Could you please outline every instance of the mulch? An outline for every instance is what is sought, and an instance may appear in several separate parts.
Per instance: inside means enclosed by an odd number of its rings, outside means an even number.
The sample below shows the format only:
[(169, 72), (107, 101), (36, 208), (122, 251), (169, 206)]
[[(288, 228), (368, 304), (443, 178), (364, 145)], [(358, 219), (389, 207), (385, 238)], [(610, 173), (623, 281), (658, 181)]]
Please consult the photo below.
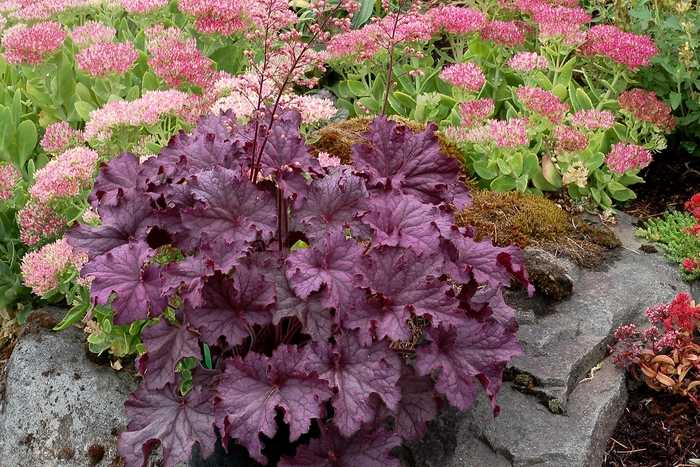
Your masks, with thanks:
[[(606, 448), (606, 454), (602, 467), (691, 467), (700, 465), (700, 410), (687, 398), (653, 390), (642, 384), (636, 384), (630, 392), (629, 400), (622, 416)], [(640, 219), (647, 219), (660, 216), (669, 209), (683, 210), (684, 203), (694, 194), (700, 191), (700, 158), (691, 156), (681, 150), (669, 149), (655, 156), (655, 161), (640, 173), (647, 183), (631, 186), (638, 198), (621, 210)], [(696, 464), (692, 459), (698, 459)]]

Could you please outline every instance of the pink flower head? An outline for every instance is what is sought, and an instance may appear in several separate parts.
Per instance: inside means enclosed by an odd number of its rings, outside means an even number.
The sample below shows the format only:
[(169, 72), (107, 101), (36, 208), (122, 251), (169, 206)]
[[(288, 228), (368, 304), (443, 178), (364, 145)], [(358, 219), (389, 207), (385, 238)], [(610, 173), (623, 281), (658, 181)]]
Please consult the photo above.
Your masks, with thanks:
[(331, 156), (328, 152), (319, 152), (318, 156), (319, 164), (323, 167), (336, 167), (341, 165), (341, 159), (335, 156)]
[(451, 34), (464, 35), (482, 29), (487, 23), (487, 19), (484, 14), (470, 8), (454, 6), (442, 6), (431, 10), (426, 14), (432, 21), (434, 32), (446, 32)]
[(439, 76), (442, 80), (471, 92), (476, 92), (480, 90), (486, 79), (485, 75), (479, 66), (472, 62), (468, 62), (464, 63), (459, 63), (445, 67)]
[(71, 37), (74, 43), (79, 46), (85, 46), (100, 42), (112, 42), (116, 33), (116, 29), (98, 22), (90, 21), (81, 26), (75, 27), (71, 33)]
[(215, 73), (212, 67), (213, 61), (203, 55), (197, 47), (195, 39), (182, 37), (180, 30), (173, 28), (164, 29), (160, 25), (145, 31), (148, 38), (146, 45), (151, 55), (148, 62), (155, 74), (163, 78), (169, 86), (177, 86), (188, 83), (203, 87), (209, 87), (213, 82)]
[(516, 97), (526, 108), (549, 119), (552, 123), (557, 124), (561, 121), (570, 108), (568, 104), (562, 103), (559, 97), (550, 92), (538, 87), (523, 86), (516, 89)]
[(673, 130), (676, 124), (670, 106), (658, 100), (654, 91), (648, 91), (638, 88), (622, 91), (618, 99), (622, 109), (630, 113), (635, 119), (651, 123), (667, 133)]
[(494, 100), (487, 98), (478, 99), (478, 100), (462, 102), (459, 106), (459, 114), (461, 121), (461, 127), (472, 127), (475, 123), (484, 121), (491, 115), (495, 108)]
[(650, 308), (647, 308), (645, 311), (649, 323), (660, 323), (667, 319), (670, 315), (669, 305), (664, 303), (659, 303)]
[(120, 4), (128, 13), (135, 14), (147, 14), (154, 11), (164, 7), (168, 4), (168, 0), (121, 0)]
[(12, 198), (14, 188), (21, 178), (21, 174), (14, 166), (8, 165), (0, 165), (0, 202)]
[(700, 318), (700, 307), (696, 306), (692, 303), (690, 295), (684, 292), (680, 292), (669, 306), (669, 317), (664, 320), (664, 327), (669, 331), (679, 329), (691, 332), (695, 329)]
[(615, 116), (611, 113), (607, 111), (589, 110), (578, 110), (571, 118), (572, 125), (584, 128), (591, 131), (599, 129), (606, 130), (612, 128), (615, 123)]
[(614, 61), (626, 65), (633, 71), (642, 66), (649, 66), (651, 58), (658, 54), (658, 49), (649, 36), (626, 33), (613, 26), (607, 25), (597, 25), (590, 28), (588, 32), (586, 41), (580, 48), (581, 53), (588, 56), (601, 55), (608, 57)]
[(554, 38), (558, 40), (562, 40), (566, 43), (579, 43), (584, 41), (585, 37), (581, 30), (582, 26), (591, 20), (591, 16), (581, 7), (571, 7), (559, 6), (553, 7), (547, 4), (539, 7), (532, 13), (532, 17), (539, 26), (539, 35), (541, 39)]
[(375, 32), (378, 28), (373, 24), (369, 24), (360, 29), (352, 30), (339, 34), (333, 35), (326, 44), (327, 53), (329, 59), (336, 59), (357, 56), (361, 54), (365, 57), (373, 57), (379, 50), (379, 43), (372, 38), (379, 32)]
[(8, 64), (14, 65), (19, 64), (26, 64), (32, 66), (37, 66), (44, 62), (49, 56), (57, 51), (63, 43), (67, 34), (60, 23), (52, 22), (41, 22), (30, 27), (14, 28), (5, 31), (2, 41), (2, 46), (6, 49), (2, 54)]
[(228, 1), (214, 0), (180, 0), (178, 7), (181, 11), (190, 15), (196, 18), (195, 29), (206, 34), (220, 34), (224, 36), (228, 36), (240, 31), (246, 30), (249, 26), (242, 20), (246, 11), (252, 9), (254, 1), (244, 0), (232, 0)]
[(138, 58), (139, 54), (132, 42), (121, 43), (99, 42), (89, 46), (84, 50), (77, 53), (75, 58), (79, 69), (86, 71), (90, 76), (102, 77), (112, 73), (119, 74), (125, 74)]
[(75, 253), (64, 237), (54, 242), (46, 245), (37, 251), (27, 253), (22, 259), (21, 266), (21, 272), (26, 286), (30, 287), (35, 294), (41, 296), (55, 289), (59, 286), (63, 274), (71, 270), (79, 271), (87, 261), (87, 253)]
[(330, 99), (319, 98), (312, 96), (294, 96), (285, 104), (288, 108), (298, 110), (301, 114), (303, 124), (304, 123), (311, 123), (329, 120), (335, 116), (337, 112), (337, 110)]
[(616, 173), (623, 174), (629, 170), (639, 169), (646, 167), (653, 159), (651, 151), (632, 143), (620, 142), (615, 144), (610, 152), (606, 157), (605, 161), (610, 169)]
[(31, 198), (17, 214), (17, 219), (20, 229), (20, 238), (22, 242), (29, 246), (37, 244), (41, 241), (57, 237), (67, 226), (65, 220), (57, 214), (56, 210), (51, 206), (36, 199)]
[(686, 202), (684, 206), (685, 210), (693, 215), (696, 219), (700, 219), (700, 193), (696, 193), (691, 197), (689, 201)]
[(689, 258), (685, 258), (682, 263), (682, 267), (686, 272), (691, 273), (695, 270), (696, 266), (695, 262)]
[(513, 56), (506, 64), (516, 71), (527, 73), (537, 69), (545, 69), (549, 66), (546, 58), (534, 52), (522, 52)]
[(619, 326), (613, 334), (615, 338), (621, 341), (627, 341), (633, 338), (636, 332), (636, 325), (634, 324)]
[(555, 137), (557, 141), (555, 149), (556, 153), (583, 151), (588, 147), (589, 141), (589, 137), (566, 125), (561, 125), (555, 131)]
[(495, 20), (488, 23), (482, 30), (482, 38), (485, 40), (491, 40), (500, 45), (513, 48), (525, 44), (525, 34), (521, 28), (515, 23)]
[(491, 119), (487, 121), (485, 125), (467, 129), (451, 127), (456, 129), (450, 131), (446, 131), (447, 136), (453, 138), (459, 142), (468, 142), (476, 144), (493, 144), (499, 147), (519, 147), (529, 144), (529, 139), (527, 133), (527, 127), (529, 122), (523, 118), (514, 118), (507, 121)]
[(67, 151), (52, 160), (44, 167), (38, 170), (34, 176), (36, 182), (29, 190), (32, 197), (44, 202), (63, 197), (76, 196), (82, 191), (91, 187), (98, 160), (98, 153), (88, 148), (81, 146)]
[(72, 147), (82, 142), (82, 133), (71, 128), (67, 121), (63, 121), (49, 125), (46, 129), (44, 136), (40, 144), (47, 153), (56, 154), (63, 152)]

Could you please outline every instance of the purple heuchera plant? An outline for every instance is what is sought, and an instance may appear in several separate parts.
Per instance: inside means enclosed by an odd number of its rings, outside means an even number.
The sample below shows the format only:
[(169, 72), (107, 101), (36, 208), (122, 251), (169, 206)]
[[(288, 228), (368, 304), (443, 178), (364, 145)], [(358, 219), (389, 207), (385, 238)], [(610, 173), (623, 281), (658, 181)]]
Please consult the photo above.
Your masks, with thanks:
[[(473, 229), (454, 226), (452, 204), (459, 209), (472, 201), (459, 175), (458, 161), (441, 154), (434, 124), (417, 134), (383, 117), (376, 118), (365, 137), (371, 143), (356, 145), (352, 151), (353, 166), (321, 168), (298, 132), (299, 113), (285, 110), (275, 121), (273, 131), (255, 131), (255, 125), (239, 126), (231, 113), (203, 118), (191, 134), (177, 134), (158, 156), (142, 162), (129, 152), (103, 165), (90, 200), (102, 219), (102, 226), (75, 225), (67, 236), (72, 247), (90, 256), (81, 276), (94, 276), (90, 296), (97, 305), (112, 305), (118, 325), (160, 316), (168, 306), (174, 308), (175, 321), (164, 317), (141, 334), (147, 351), (137, 362), (145, 381), (125, 404), (131, 421), (117, 444), (129, 467), (144, 465), (155, 442), (162, 444), (165, 467), (187, 460), (195, 442), (205, 457), (213, 452), (218, 431), (225, 445), (233, 438), (258, 462), (266, 463), (263, 438), (276, 436), (283, 423), (293, 444), (316, 424), (322, 433), (307, 444), (299, 442), (294, 457), (284, 456), (277, 465), (368, 467), (399, 466), (387, 453), (403, 439), (418, 440), (424, 435), (426, 423), (437, 416), (441, 395), (451, 404), (465, 411), (472, 404), (480, 382), (495, 410), (503, 367), (522, 350), (515, 338), (515, 313), (504, 302), (500, 291), (514, 277), (531, 290), (519, 247), (495, 248), (490, 241), (475, 242)], [(203, 359), (202, 343), (210, 347), (214, 369), (193, 371), (193, 388), (183, 396), (178, 388), (182, 379), (175, 366), (184, 358)], [(265, 179), (250, 181), (254, 138), (267, 138), (257, 172)], [(413, 339), (417, 322), (424, 322), (422, 342), (413, 350), (399, 344)], [(300, 239), (308, 248), (289, 248)]]

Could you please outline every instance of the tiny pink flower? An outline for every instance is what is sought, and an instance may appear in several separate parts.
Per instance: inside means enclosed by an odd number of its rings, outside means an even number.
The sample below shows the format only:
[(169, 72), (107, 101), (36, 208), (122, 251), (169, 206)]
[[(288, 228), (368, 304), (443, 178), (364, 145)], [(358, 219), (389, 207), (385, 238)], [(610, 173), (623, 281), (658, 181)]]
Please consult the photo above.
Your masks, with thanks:
[(660, 323), (666, 320), (670, 315), (670, 309), (668, 304), (663, 303), (659, 303), (650, 308), (647, 308), (645, 311), (649, 323)]
[(90, 75), (96, 77), (101, 77), (111, 74), (124, 74), (135, 62), (138, 58), (139, 54), (132, 42), (122, 43), (99, 42), (89, 46), (84, 50), (77, 53), (75, 57), (78, 68), (85, 71)]
[(595, 25), (588, 30), (586, 42), (580, 48), (581, 53), (588, 56), (601, 55), (608, 57), (614, 61), (626, 65), (633, 71), (642, 66), (649, 66), (651, 58), (658, 54), (658, 49), (649, 36), (626, 33), (614, 26), (606, 25)]
[(536, 69), (545, 69), (549, 66), (546, 58), (534, 52), (522, 52), (513, 56), (506, 64), (516, 71), (524, 72), (525, 73), (530, 72)]
[(336, 167), (341, 165), (341, 161), (339, 157), (332, 156), (327, 152), (318, 152), (318, 158), (319, 162), (322, 167)]
[(629, 170), (644, 168), (653, 161), (651, 151), (631, 143), (621, 142), (614, 145), (611, 151), (606, 157), (605, 161), (610, 169), (617, 173), (623, 174)]
[(47, 202), (54, 199), (79, 195), (81, 191), (90, 187), (93, 182), (93, 176), (97, 167), (98, 153), (86, 147), (78, 147), (67, 151), (53, 159), (44, 167), (38, 170), (34, 176), (36, 183), (28, 190), (32, 197), (42, 202)]
[(22, 27), (9, 29), (5, 31), (2, 40), (2, 46), (6, 49), (2, 54), (8, 64), (14, 65), (19, 64), (26, 64), (32, 66), (37, 66), (44, 62), (48, 57), (59, 49), (63, 43), (67, 34), (60, 23), (52, 22), (42, 22), (29, 27)]
[(689, 273), (693, 272), (695, 269), (695, 263), (689, 258), (685, 258), (683, 261), (682, 266), (684, 270)]
[(452, 34), (464, 35), (479, 30), (485, 26), (487, 22), (486, 15), (473, 9), (464, 7), (452, 6), (443, 6), (429, 10), (427, 15), (432, 21), (434, 32), (446, 32)]
[(57, 288), (62, 280), (61, 276), (70, 271), (79, 271), (87, 261), (87, 254), (74, 252), (72, 247), (67, 243), (67, 239), (63, 238), (46, 245), (37, 251), (27, 253), (22, 259), (21, 270), (25, 285), (31, 288), (36, 295), (41, 296)]
[(57, 237), (67, 226), (65, 221), (57, 214), (55, 209), (47, 204), (31, 198), (17, 214), (17, 219), (20, 229), (20, 238), (23, 243), (30, 246), (37, 244), (44, 240)]
[(522, 29), (514, 22), (506, 22), (498, 20), (495, 20), (488, 23), (482, 30), (482, 38), (485, 40), (490, 40), (495, 42), (496, 44), (513, 48), (524, 44), (525, 40), (525, 35)]
[(289, 108), (298, 110), (301, 114), (303, 124), (304, 123), (313, 123), (331, 119), (336, 115), (337, 110), (330, 99), (324, 99), (311, 96), (293, 96), (286, 105)]
[(478, 100), (462, 102), (459, 106), (459, 114), (461, 121), (461, 126), (466, 127), (472, 127), (475, 123), (484, 121), (489, 117), (490, 117), (495, 108), (493, 99), (483, 98)]
[(562, 125), (555, 130), (555, 137), (557, 141), (555, 148), (556, 153), (583, 151), (588, 147), (589, 141), (589, 137), (579, 132), (570, 126)]
[(214, 62), (203, 55), (197, 47), (195, 39), (181, 36), (181, 31), (175, 28), (163, 29), (161, 25), (146, 31), (147, 40), (146, 45), (151, 55), (148, 62), (155, 74), (163, 78), (169, 86), (177, 86), (190, 83), (202, 87), (207, 87), (213, 84), (215, 73), (212, 67)]
[(62, 121), (50, 125), (46, 128), (44, 136), (40, 144), (43, 148), (45, 152), (52, 154), (57, 154), (63, 152), (72, 147), (82, 142), (82, 133), (71, 128), (67, 121)]
[(95, 21), (90, 21), (81, 26), (75, 27), (71, 33), (71, 37), (74, 43), (79, 46), (86, 46), (100, 42), (112, 42), (116, 34), (116, 29), (114, 28)]
[(549, 119), (552, 123), (557, 124), (561, 121), (569, 109), (569, 105), (565, 103), (561, 103), (561, 99), (549, 91), (536, 87), (523, 86), (516, 89), (516, 97), (526, 108)]
[(572, 115), (571, 120), (572, 125), (591, 131), (599, 129), (606, 130), (612, 128), (615, 123), (615, 116), (611, 113), (607, 111), (589, 110), (578, 110)]
[(12, 198), (14, 188), (21, 178), (21, 174), (14, 166), (8, 165), (0, 165), (0, 202)]
[(676, 123), (674, 118), (671, 113), (671, 107), (657, 99), (657, 97), (654, 91), (648, 91), (638, 88), (622, 91), (618, 100), (622, 109), (630, 113), (635, 119), (651, 123), (667, 133), (673, 130)]
[(168, 0), (121, 0), (120, 4), (128, 13), (135, 14), (147, 14), (154, 11), (164, 7), (168, 4)]
[(254, 6), (254, 1), (242, 0), (232, 0), (228, 1), (212, 0), (180, 0), (178, 7), (181, 11), (190, 15), (196, 18), (195, 29), (206, 34), (220, 34), (224, 36), (228, 36), (240, 31), (246, 30), (248, 26), (243, 20), (246, 11), (250, 11)]
[(486, 78), (481, 68), (471, 61), (466, 63), (459, 63), (445, 67), (439, 76), (442, 80), (471, 92), (475, 92), (479, 91), (485, 82)]

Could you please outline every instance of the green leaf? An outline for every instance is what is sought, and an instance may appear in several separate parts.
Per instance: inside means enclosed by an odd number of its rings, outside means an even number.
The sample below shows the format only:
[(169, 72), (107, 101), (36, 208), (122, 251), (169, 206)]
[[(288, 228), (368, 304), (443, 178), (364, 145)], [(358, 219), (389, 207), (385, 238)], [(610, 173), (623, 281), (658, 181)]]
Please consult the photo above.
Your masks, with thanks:
[(632, 190), (625, 188), (624, 190), (620, 190), (610, 191), (611, 197), (618, 201), (627, 201), (631, 199), (636, 199), (636, 194)]
[(24, 120), (19, 125), (17, 129), (16, 135), (18, 146), (18, 151), (19, 167), (24, 167), (25, 164), (29, 156), (34, 150), (38, 142), (38, 136), (35, 124), (30, 120)]
[(157, 90), (159, 87), (158, 79), (152, 72), (148, 71), (149, 72), (144, 73), (142, 81), (142, 91), (150, 91)]
[(0, 151), (4, 151), (8, 148), (14, 137), (15, 131), (15, 127), (13, 121), (11, 108), (7, 107), (3, 107), (2, 112), (2, 124), (0, 127)]
[(382, 111), (382, 106), (380, 102), (379, 102), (373, 98), (365, 97), (358, 100), (358, 102), (368, 109), (372, 113), (378, 114)]
[(671, 92), (670, 95), (670, 101), (672, 109), (675, 110), (678, 108), (682, 100), (682, 95), (679, 93), (675, 92)]
[(354, 13), (351, 24), (353, 29), (358, 29), (362, 26), (368, 21), (372, 14), (374, 10), (374, 0), (360, 0), (361, 6), (358, 12)]
[[(568, 88), (572, 78), (573, 70), (576, 61), (576, 57), (573, 57), (564, 64), (559, 71), (559, 74), (555, 82), (556, 86), (561, 85)], [(560, 96), (563, 101), (565, 98)]]
[(493, 191), (502, 192), (506, 191), (510, 191), (516, 188), (516, 182), (513, 178), (509, 176), (501, 175), (495, 179), (491, 182), (490, 187)]
[(512, 169), (513, 174), (516, 178), (520, 176), (522, 172), (524, 162), (522, 153), (517, 152), (511, 156), (510, 165)]
[(653, 17), (652, 12), (648, 9), (643, 7), (640, 9), (636, 9), (628, 11), (628, 13), (630, 17), (642, 20), (649, 20), (653, 19)]
[(562, 84), (558, 84), (553, 87), (551, 91), (555, 96), (559, 97), (562, 101), (565, 100), (568, 95), (568, 88), (562, 85)]
[(497, 173), (496, 166), (490, 161), (480, 160), (473, 163), (473, 169), (477, 174), (477, 175), (483, 179), (490, 180), (496, 177)]
[(571, 83), (569, 86), (569, 101), (572, 107), (573, 111), (577, 111), (581, 109), (581, 105), (578, 101), (576, 94), (578, 89), (575, 84), (576, 83)]
[(145, 143), (145, 147), (147, 151), (153, 154), (157, 154), (161, 151), (162, 147), (161, 145), (150, 141), (146, 141)]
[(75, 110), (82, 119), (82, 120), (86, 122), (90, 120), (89, 114), (95, 107), (89, 103), (84, 101), (80, 101), (75, 103)]
[(405, 93), (398, 91), (396, 91), (391, 94), (402, 106), (410, 110), (414, 109), (418, 103), (411, 96)]
[(20, 89), (16, 89), (13, 96), (11, 108), (12, 112), (13, 124), (13, 129), (15, 124), (21, 120), (23, 107), (22, 100), (22, 94)]
[(75, 80), (73, 68), (65, 54), (61, 53), (61, 65), (58, 70), (56, 99), (58, 103), (63, 104), (67, 103), (74, 91), (75, 87)]
[(85, 316), (88, 310), (88, 307), (78, 305), (71, 308), (64, 317), (52, 330), (57, 331), (63, 330), (67, 328)]
[(592, 101), (586, 93), (583, 88), (578, 88), (576, 91), (576, 98), (581, 109), (588, 110), (593, 110), (594, 108)]
[(521, 173), (529, 178), (533, 177), (540, 172), (539, 160), (536, 154), (532, 153), (528, 153), (524, 158), (523, 163), (523, 167)]
[(133, 87), (129, 88), (128, 92), (126, 93), (125, 100), (130, 101), (130, 102), (140, 97), (140, 90), (138, 86), (131, 86)]
[(542, 172), (543, 176), (548, 183), (557, 188), (561, 187), (563, 183), (560, 175), (557, 169), (549, 156), (544, 156), (542, 159)]
[(590, 171), (594, 170), (598, 168), (603, 164), (605, 156), (602, 152), (596, 152), (595, 154), (591, 154), (591, 156), (586, 158), (585, 161), (584, 166)]
[(81, 101), (86, 102), (90, 104), (94, 107), (96, 107), (96, 104), (92, 97), (90, 90), (82, 83), (78, 82), (75, 87), (75, 93), (79, 96)]
[(552, 90), (553, 85), (546, 75), (540, 71), (539, 71), (535, 74), (534, 78), (537, 80), (537, 84), (542, 88), (546, 90)]
[(364, 83), (354, 80), (346, 80), (345, 82), (349, 91), (352, 96), (359, 97), (366, 96), (369, 94), (369, 90), (367, 88)]
[(25, 84), (25, 92), (30, 99), (38, 106), (42, 108), (45, 108), (53, 105), (53, 101), (51, 98), (49, 90), (47, 90), (43, 83), (40, 79), (35, 80), (28, 80)]
[(672, 29), (680, 31), (684, 31), (679, 17), (675, 15), (669, 15), (663, 23), (661, 27), (663, 29)]

